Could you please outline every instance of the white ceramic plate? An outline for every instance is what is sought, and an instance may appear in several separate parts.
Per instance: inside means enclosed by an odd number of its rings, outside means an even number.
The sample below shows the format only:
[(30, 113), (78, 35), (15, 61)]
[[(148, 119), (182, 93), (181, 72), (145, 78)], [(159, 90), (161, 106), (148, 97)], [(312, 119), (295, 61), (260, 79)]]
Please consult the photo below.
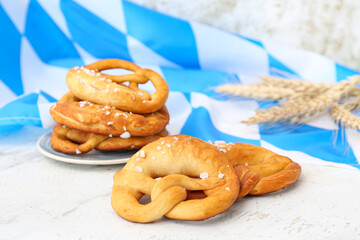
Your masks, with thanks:
[(38, 150), (45, 156), (52, 159), (59, 161), (70, 163), (78, 164), (91, 165), (109, 165), (126, 163), (129, 159), (137, 150), (126, 151), (122, 151), (104, 152), (93, 150), (85, 154), (77, 155), (71, 155), (60, 152), (53, 149), (51, 145), (51, 132), (48, 132), (39, 138), (37, 145)]

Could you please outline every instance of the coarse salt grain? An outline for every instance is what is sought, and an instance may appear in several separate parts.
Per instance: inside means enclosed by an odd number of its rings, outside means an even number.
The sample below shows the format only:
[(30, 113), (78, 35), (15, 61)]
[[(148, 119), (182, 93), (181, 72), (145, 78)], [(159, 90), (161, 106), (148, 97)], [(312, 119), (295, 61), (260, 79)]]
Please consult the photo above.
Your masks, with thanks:
[(224, 188), (228, 191), (230, 191), (230, 188), (228, 187)]
[(113, 135), (111, 134), (108, 135), (109, 137), (113, 137)]
[(205, 173), (201, 173), (200, 176), (201, 179), (207, 179), (209, 176), (207, 172), (203, 172)]
[(163, 145), (165, 142), (166, 141), (162, 141), (161, 144)]
[(81, 154), (82, 152), (78, 149), (76, 149), (76, 154)]
[(141, 150), (140, 153), (140, 157), (144, 158), (145, 157), (145, 153), (144, 150)]
[(110, 115), (110, 111), (106, 111), (106, 115)]
[(86, 106), (85, 105), (84, 103), (80, 103), (80, 107), (82, 108)]
[(116, 88), (115, 87), (114, 92), (118, 92), (119, 90), (120, 89)]
[(126, 131), (120, 135), (120, 137), (125, 139), (130, 138), (130, 133)]
[(156, 180), (157, 181), (161, 179), (161, 177), (158, 177), (153, 180)]
[(225, 174), (224, 174), (220, 172), (218, 176), (221, 180), (223, 178)]
[(110, 121), (106, 123), (108, 124), (106, 125), (113, 125), (115, 123)]
[(171, 146), (171, 144), (167, 143), (166, 145), (169, 149)]
[(127, 130), (125, 126), (123, 126), (123, 130), (126, 131)]
[(142, 168), (139, 166), (137, 166), (136, 169), (140, 172), (142, 172)]
[(157, 149), (160, 150), (161, 150), (161, 146), (157, 146)]
[(140, 158), (136, 158), (136, 161), (140, 161)]

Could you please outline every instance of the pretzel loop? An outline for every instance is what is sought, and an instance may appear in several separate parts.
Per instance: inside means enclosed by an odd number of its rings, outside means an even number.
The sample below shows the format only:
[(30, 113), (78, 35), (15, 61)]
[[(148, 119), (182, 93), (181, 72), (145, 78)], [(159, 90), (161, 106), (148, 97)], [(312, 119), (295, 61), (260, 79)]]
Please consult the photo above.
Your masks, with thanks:
[[(105, 59), (80, 68), (77, 67), (70, 69), (66, 77), (66, 81), (69, 88), (73, 95), (80, 99), (86, 99), (91, 102), (103, 105), (113, 106), (121, 110), (144, 114), (154, 112), (160, 109), (166, 102), (169, 92), (168, 86), (162, 77), (154, 71), (147, 69), (143, 69), (132, 63), (123, 60), (115, 59)], [(100, 72), (102, 71), (114, 68), (121, 68), (134, 72), (130, 74), (118, 76), (110, 75)], [(143, 90), (139, 89), (138, 84), (144, 84), (151, 81), (156, 91), (151, 94)], [(128, 87), (123, 83), (129, 82)]]
[(155, 199), (163, 192), (167, 189), (173, 186), (180, 186), (190, 191), (203, 190), (209, 190), (224, 184), (226, 182), (225, 181), (216, 177), (206, 179), (198, 180), (189, 177), (184, 175), (178, 174), (171, 174), (159, 180), (153, 187), (151, 193), (151, 200)]
[(93, 149), (102, 142), (108, 138), (108, 137), (103, 135), (89, 134), (86, 141), (84, 143), (80, 144), (76, 144), (68, 140), (69, 129), (58, 126), (57, 125), (52, 133), (51, 140), (51, 144), (54, 149), (60, 151), (70, 154), (77, 154), (86, 153), (92, 150)]
[(276, 191), (286, 187), (295, 182), (299, 178), (301, 171), (301, 166), (287, 157), (279, 155), (271, 151), (261, 147), (249, 144), (241, 143), (233, 143), (229, 144), (223, 143), (214, 143), (217, 147), (226, 157), (235, 169), (240, 181), (241, 189), (238, 198), (240, 198), (248, 194), (253, 195), (257, 195)]

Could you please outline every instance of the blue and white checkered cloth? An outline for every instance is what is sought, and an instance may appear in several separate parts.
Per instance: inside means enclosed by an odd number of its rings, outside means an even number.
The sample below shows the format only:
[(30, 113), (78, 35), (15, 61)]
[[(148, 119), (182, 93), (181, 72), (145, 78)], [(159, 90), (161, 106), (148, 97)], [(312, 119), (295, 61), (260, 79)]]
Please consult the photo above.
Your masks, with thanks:
[(69, 68), (88, 64), (103, 58), (118, 58), (131, 61), (141, 66), (150, 68), (161, 74), (168, 83), (171, 91), (167, 104), (171, 118), (168, 128), (171, 134), (188, 134), (206, 140), (222, 140), (230, 142), (245, 142), (259, 145), (288, 156), (298, 161), (360, 168), (360, 136), (358, 131), (350, 129), (341, 129), (329, 116), (325, 115), (293, 130), (285, 129), (269, 130), (260, 125), (247, 126), (239, 122), (253, 115), (260, 104), (254, 100), (231, 98), (226, 99), (213, 91), (216, 86), (232, 82), (251, 83), (258, 80), (258, 75), (270, 75), (299, 78), (314, 81), (335, 82), (358, 73), (318, 54), (277, 45), (269, 42), (261, 42), (194, 22), (185, 21), (156, 12), (124, 0), (98, 1), (76, 0), (63, 0), (57, 1), (37, 0), (18, 1), (2, 0), (0, 7), (0, 132), (11, 131), (26, 125), (38, 126), (48, 128), (54, 125), (48, 111), (51, 104), (68, 91), (65, 81), (65, 75)]

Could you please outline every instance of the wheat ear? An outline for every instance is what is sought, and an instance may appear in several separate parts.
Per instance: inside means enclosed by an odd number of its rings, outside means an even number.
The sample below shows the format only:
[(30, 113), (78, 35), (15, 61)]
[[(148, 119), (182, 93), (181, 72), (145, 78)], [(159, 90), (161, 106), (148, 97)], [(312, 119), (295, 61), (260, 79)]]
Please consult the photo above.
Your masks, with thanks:
[(312, 98), (299, 98), (293, 99), (287, 103), (283, 104), (279, 106), (274, 106), (270, 108), (257, 110), (255, 115), (243, 121), (243, 122), (248, 124), (267, 123), (271, 123), (283, 121), (289, 121), (292, 123), (298, 123), (302, 120), (309, 117), (313, 116), (318, 113), (322, 112), (332, 105), (336, 101), (340, 99), (345, 95), (349, 93), (349, 91), (355, 88), (360, 81), (360, 77), (354, 77), (347, 81), (346, 80), (338, 83), (324, 93)]
[(330, 115), (337, 123), (341, 123), (343, 126), (355, 129), (359, 129), (360, 131), (360, 118), (353, 114), (352, 111), (359, 109), (360, 105), (360, 96), (358, 96), (343, 104), (335, 103), (332, 106), (330, 111)]

